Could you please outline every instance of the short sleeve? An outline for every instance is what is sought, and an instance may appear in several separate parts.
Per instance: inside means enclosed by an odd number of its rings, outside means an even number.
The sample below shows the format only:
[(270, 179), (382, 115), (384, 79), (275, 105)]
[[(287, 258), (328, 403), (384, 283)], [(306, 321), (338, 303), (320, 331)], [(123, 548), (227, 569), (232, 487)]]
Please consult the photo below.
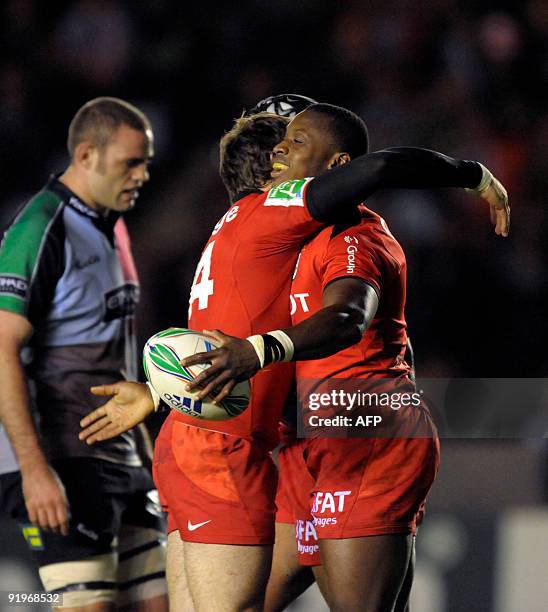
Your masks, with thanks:
[(380, 297), (382, 285), (382, 262), (377, 253), (368, 240), (357, 228), (350, 228), (330, 238), (323, 261), (322, 290), (331, 282), (339, 278), (349, 277), (359, 278), (372, 286)]
[(39, 197), (25, 206), (7, 230), (0, 245), (0, 308), (26, 317), (34, 326), (49, 309), (57, 281), (62, 273), (64, 262), (63, 239), (61, 235), (64, 231), (62, 208), (57, 200), (48, 202)]

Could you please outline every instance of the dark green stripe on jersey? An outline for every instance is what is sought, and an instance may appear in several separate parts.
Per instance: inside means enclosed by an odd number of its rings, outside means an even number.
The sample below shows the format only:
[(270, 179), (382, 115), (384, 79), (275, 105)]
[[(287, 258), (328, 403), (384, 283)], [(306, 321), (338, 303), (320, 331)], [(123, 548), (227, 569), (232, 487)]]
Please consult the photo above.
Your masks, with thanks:
[[(50, 191), (43, 190), (24, 205), (6, 232), (0, 246), (0, 308), (29, 317), (28, 306), (31, 288), (35, 280), (37, 265), (42, 255), (49, 258), (53, 254), (56, 260), (63, 256), (56, 247), (63, 243), (51, 235), (51, 230), (63, 206), (63, 202), (60, 197)], [(55, 244), (52, 254), (46, 254), (43, 250), (53, 238)]]

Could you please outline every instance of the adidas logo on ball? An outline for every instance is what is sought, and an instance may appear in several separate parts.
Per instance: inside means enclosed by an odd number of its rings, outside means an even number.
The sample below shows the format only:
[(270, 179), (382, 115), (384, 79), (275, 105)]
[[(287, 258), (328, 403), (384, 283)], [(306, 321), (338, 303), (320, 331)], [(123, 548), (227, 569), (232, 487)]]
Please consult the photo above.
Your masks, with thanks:
[(210, 339), (198, 332), (183, 328), (171, 328), (153, 335), (146, 343), (143, 352), (143, 365), (147, 378), (164, 402), (173, 409), (196, 419), (215, 420), (226, 420), (241, 414), (249, 405), (250, 387), (248, 380), (236, 385), (229, 396), (217, 405), (212, 403), (209, 397), (198, 401), (194, 394), (186, 391), (186, 385), (208, 367), (208, 364), (186, 367), (181, 366), (180, 361), (190, 355), (212, 350), (217, 347)]

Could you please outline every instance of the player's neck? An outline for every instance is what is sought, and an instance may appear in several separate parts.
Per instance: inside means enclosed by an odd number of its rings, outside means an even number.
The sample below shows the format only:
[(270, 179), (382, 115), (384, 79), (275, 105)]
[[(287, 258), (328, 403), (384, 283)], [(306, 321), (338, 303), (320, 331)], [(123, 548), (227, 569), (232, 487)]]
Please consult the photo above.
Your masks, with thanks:
[(79, 199), (92, 209), (97, 210), (98, 207), (89, 193), (85, 182), (73, 165), (70, 165), (60, 177), (58, 180), (74, 193)]

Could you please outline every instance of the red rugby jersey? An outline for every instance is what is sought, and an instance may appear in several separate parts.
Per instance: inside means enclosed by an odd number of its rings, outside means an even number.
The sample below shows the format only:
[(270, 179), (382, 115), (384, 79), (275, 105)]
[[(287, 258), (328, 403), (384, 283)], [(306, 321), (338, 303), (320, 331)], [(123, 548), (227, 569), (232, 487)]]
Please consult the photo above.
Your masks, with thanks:
[(394, 377), (407, 376), (410, 368), (404, 360), (407, 338), (404, 310), (406, 297), (406, 259), (401, 246), (390, 232), (386, 223), (379, 215), (361, 206), (362, 219), (359, 224), (347, 228), (327, 227), (304, 247), (300, 256), (291, 289), (291, 313), (293, 326), (309, 317), (322, 308), (322, 292), (331, 281), (343, 277), (356, 277), (362, 279), (374, 287), (380, 298), (377, 312), (367, 331), (360, 342), (327, 358), (297, 362), (296, 370), (297, 380), (305, 379)]
[[(323, 226), (311, 216), (306, 205), (306, 189), (311, 178), (285, 182), (267, 193), (253, 193), (237, 200), (216, 225), (204, 249), (196, 270), (189, 306), (189, 327), (198, 331), (218, 329), (230, 335), (244, 337), (290, 326), (289, 301), (291, 278), (299, 251), (305, 242)], [(228, 421), (199, 421), (202, 427), (243, 437), (261, 439), (271, 446), (277, 444), (277, 429), (284, 402), (293, 377), (293, 364), (275, 364), (260, 371), (251, 381), (251, 403), (243, 414)], [(197, 420), (172, 410), (171, 417), (196, 427)]]

